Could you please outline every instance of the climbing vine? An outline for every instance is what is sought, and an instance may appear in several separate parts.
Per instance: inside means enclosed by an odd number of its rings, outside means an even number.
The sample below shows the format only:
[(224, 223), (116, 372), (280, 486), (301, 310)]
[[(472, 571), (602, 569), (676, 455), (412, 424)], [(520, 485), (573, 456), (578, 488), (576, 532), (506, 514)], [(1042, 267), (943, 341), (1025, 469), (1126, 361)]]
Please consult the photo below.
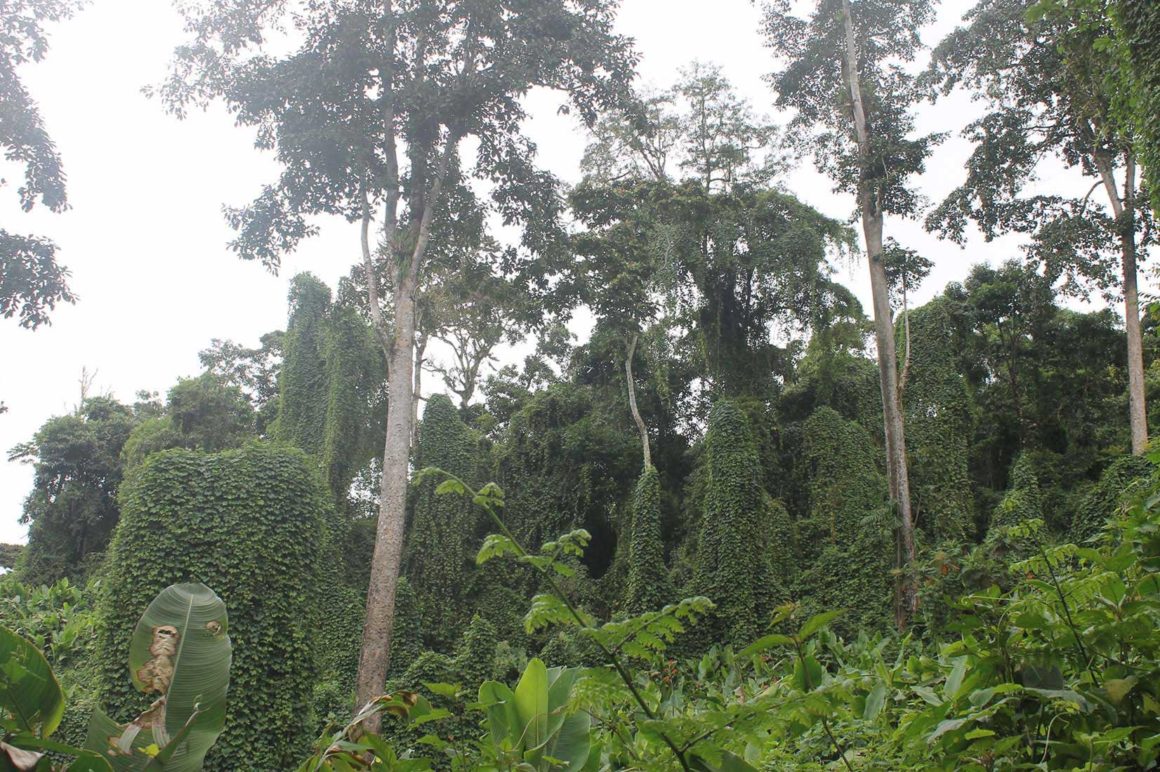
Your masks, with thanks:
[(112, 715), (135, 715), (147, 706), (132, 685), (125, 664), (131, 631), (149, 598), (170, 584), (197, 580), (213, 587), (229, 607), (234, 648), (231, 687), (225, 730), (205, 764), (208, 770), (251, 769), (255, 758), (277, 769), (291, 768), (302, 749), (315, 670), (312, 631), (320, 612), (316, 584), (323, 520), (330, 505), (325, 488), (305, 456), (296, 450), (256, 444), (215, 455), (177, 449), (154, 455), (132, 472), (121, 493), (122, 517), (110, 547), (99, 610), (100, 619), (98, 664), (101, 700)]

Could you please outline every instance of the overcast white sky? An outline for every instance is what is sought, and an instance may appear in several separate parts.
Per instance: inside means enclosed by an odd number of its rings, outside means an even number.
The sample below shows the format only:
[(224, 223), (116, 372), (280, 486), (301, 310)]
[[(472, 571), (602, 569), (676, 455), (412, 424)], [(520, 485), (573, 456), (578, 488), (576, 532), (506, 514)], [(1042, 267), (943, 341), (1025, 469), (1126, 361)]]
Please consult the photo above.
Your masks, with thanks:
[[(358, 231), (341, 221), (324, 221), (321, 234), (285, 261), (280, 277), (271, 276), (257, 264), (241, 262), (224, 247), (231, 236), (220, 213), (222, 203), (243, 204), (278, 173), (273, 159), (252, 148), (252, 137), (219, 108), (179, 122), (141, 94), (142, 86), (161, 80), (173, 47), (182, 40), (180, 17), (162, 0), (95, 0), (73, 19), (53, 29), (48, 59), (21, 72), (38, 104), (66, 165), (71, 211), (20, 213), (13, 184), (0, 189), (0, 216), (9, 230), (49, 236), (57, 241), (80, 301), (55, 311), (52, 326), (32, 332), (0, 319), (0, 397), (10, 408), (0, 419), (0, 452), (30, 438), (46, 418), (71, 410), (78, 400), (81, 367), (97, 371), (95, 389), (131, 402), (137, 390), (165, 392), (177, 378), (199, 372), (197, 354), (213, 338), (228, 338), (253, 346), (262, 333), (285, 326), (287, 282), (297, 271), (311, 270), (333, 286), (358, 258)], [(642, 82), (657, 87), (669, 86), (679, 69), (695, 59), (717, 65), (759, 111), (773, 113), (771, 94), (761, 78), (773, 65), (759, 35), (760, 9), (748, 0), (623, 0), (619, 30), (637, 39)], [(925, 300), (980, 260), (998, 261), (1018, 253), (1013, 242), (985, 245), (977, 238), (967, 251), (927, 236), (917, 224), (888, 221), (887, 232), (935, 261), (935, 269), (916, 300)], [(575, 180), (585, 137), (571, 119), (555, 115), (556, 101), (535, 100), (529, 131), (538, 142), (543, 163), (566, 179)], [(31, 467), (6, 462), (0, 456), (0, 541), (24, 541), (25, 527), (18, 524), (22, 502), (31, 485)], [(829, 183), (806, 166), (792, 173), (787, 185), (802, 199), (834, 217), (848, 218), (853, 201), (831, 192)], [(938, 149), (920, 186), (934, 202), (959, 182), (966, 150), (961, 141), (950, 141)], [(974, 110), (964, 98), (922, 110), (919, 130), (957, 132)], [(934, 42), (957, 23), (968, 2), (947, 0), (927, 41)], [(838, 275), (867, 303), (865, 265), (842, 266)], [(1074, 184), (1070, 177), (1050, 175), (1046, 185)]]

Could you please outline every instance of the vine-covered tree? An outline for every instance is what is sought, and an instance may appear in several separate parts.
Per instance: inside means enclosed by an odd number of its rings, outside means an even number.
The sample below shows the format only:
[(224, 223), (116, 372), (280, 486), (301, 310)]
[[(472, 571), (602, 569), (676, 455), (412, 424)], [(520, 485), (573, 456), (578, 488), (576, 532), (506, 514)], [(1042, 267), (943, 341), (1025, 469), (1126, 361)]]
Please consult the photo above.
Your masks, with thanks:
[[(468, 137), (479, 141), (473, 172), (496, 182), (493, 196), (500, 216), (514, 224), (535, 209), (549, 221), (557, 208), (552, 177), (534, 168), (534, 147), (522, 134), (520, 97), (536, 85), (564, 91), (587, 122), (616, 99), (620, 86), (629, 80), (632, 57), (627, 41), (611, 32), (614, 4), (606, 0), (554, 0), (528, 5), (484, 4), (446, 0), (430, 3), (330, 2), (305, 6), (275, 1), (221, 0), (183, 7), (193, 40), (179, 49), (174, 73), (160, 91), (174, 110), (221, 97), (241, 123), (259, 128), (259, 146), (276, 149), (285, 172), (252, 205), (230, 212), (230, 222), (240, 232), (233, 244), (240, 255), (276, 267), (282, 254), (315, 231), (306, 218), (317, 213), (337, 214), (361, 223), (363, 260), (368, 284), (367, 306), (387, 360), (390, 385), (378, 523), (357, 692), (360, 705), (381, 691), (388, 666), (395, 591), (402, 556), (408, 464), (412, 434), (417, 292), (425, 272), (433, 220), (464, 165), (460, 151)], [(386, 310), (382, 306), (376, 274), (377, 260), (385, 259), (393, 280)], [(523, 234), (532, 248), (547, 246), (541, 238), (553, 229), (540, 222)], [(380, 230), (381, 249), (372, 248), (372, 222)], [(282, 30), (289, 29), (294, 47), (286, 54)]]
[(960, 370), (956, 352), (960, 350), (962, 320), (954, 313), (949, 300), (941, 300), (907, 313), (905, 324), (907, 362), (903, 371), (909, 373), (903, 403), (907, 424), (912, 503), (916, 525), (935, 541), (950, 540), (961, 543), (974, 538), (974, 505), (969, 474), (970, 447), (974, 434), (973, 406), (966, 378)]
[(675, 600), (674, 593), (666, 566), (662, 523), (660, 478), (656, 468), (650, 465), (646, 467), (639, 480), (633, 494), (631, 528), (628, 538), (628, 575), (623, 607), (631, 615), (661, 608)]
[[(773, 0), (765, 4), (765, 34), (768, 47), (788, 62), (770, 77), (780, 105), (798, 111), (789, 127), (801, 150), (813, 156), (819, 169), (834, 181), (836, 189), (855, 195), (868, 258), (883, 410), (887, 470), (892, 501), (898, 513), (902, 560), (909, 566), (916, 558), (904, 425), (886, 262), (883, 258), (885, 215), (912, 217), (918, 212), (919, 200), (907, 181), (923, 169), (935, 136), (914, 136), (913, 108), (921, 94), (907, 68), (921, 48), (919, 30), (933, 18), (933, 4), (924, 0), (817, 0), (808, 21), (793, 13), (789, 0)], [(917, 598), (911, 577), (902, 573), (896, 612), (901, 627), (916, 608)]]
[[(48, 34), (43, 25), (67, 19), (83, 5), (82, 0), (8, 0), (0, 13), (0, 141), (6, 160), (23, 165), (24, 181), (18, 191), (22, 209), (27, 211), (39, 204), (54, 212), (64, 211), (67, 207), (64, 172), (58, 152), (46, 129), (37, 104), (20, 79), (18, 70), (21, 66), (42, 60), (48, 51)], [(47, 238), (17, 234), (0, 228), (0, 318), (18, 317), (22, 327), (34, 328), (49, 322), (49, 312), (60, 302), (76, 302), (67, 283), (68, 271), (56, 262), (57, 245)]]
[(706, 477), (692, 589), (716, 602), (714, 632), (733, 645), (741, 645), (756, 638), (765, 627), (767, 615), (778, 601), (784, 600), (788, 590), (787, 578), (793, 576), (791, 524), (784, 508), (772, 500), (761, 484), (757, 448), (745, 413), (730, 401), (719, 401), (712, 409), (705, 438), (703, 473)]
[[(414, 494), (414, 503), (404, 560), (404, 572), (416, 594), (421, 614), (421, 630), (426, 648), (448, 651), (452, 648), (470, 619), (467, 603), (475, 555), (479, 542), (477, 510), (471, 502), (460, 496), (437, 495), (436, 488), (441, 481), (430, 478), (420, 483)], [(476, 471), (476, 440), (447, 395), (437, 394), (426, 401), (415, 462), (418, 468), (436, 467), (475, 485), (481, 484), (473, 479)]]
[(994, 533), (996, 529), (1018, 525), (1032, 519), (1044, 519), (1044, 508), (1041, 491), (1031, 455), (1023, 452), (1016, 460), (1011, 472), (1011, 481), (1008, 491), (992, 514), (989, 526), (990, 532)]
[(801, 453), (807, 481), (807, 512), (797, 524), (797, 542), (801, 571), (798, 586), (801, 597), (818, 608), (844, 607), (849, 609), (848, 629), (879, 629), (889, 623), (890, 567), (895, 558), (891, 551), (888, 487), (874, 460), (874, 446), (867, 428), (847, 419), (828, 406), (819, 407), (803, 424)]
[(206, 761), (206, 769), (219, 771), (260, 768), (288, 769), (302, 754), (309, 717), (306, 708), (315, 675), (314, 639), (321, 616), (334, 614), (333, 608), (320, 606), (324, 597), (318, 584), (323, 542), (323, 524), (331, 507), (327, 489), (301, 450), (256, 443), (242, 449), (213, 454), (176, 449), (155, 455), (128, 474), (122, 496), (124, 512), (109, 550), (106, 579), (101, 590), (95, 675), (101, 690), (100, 702), (115, 715), (135, 715), (153, 700), (135, 690), (125, 666), (132, 630), (146, 600), (170, 584), (196, 578), (213, 587), (226, 603), (236, 639), (230, 687), (247, 698), (228, 700), (226, 728)]

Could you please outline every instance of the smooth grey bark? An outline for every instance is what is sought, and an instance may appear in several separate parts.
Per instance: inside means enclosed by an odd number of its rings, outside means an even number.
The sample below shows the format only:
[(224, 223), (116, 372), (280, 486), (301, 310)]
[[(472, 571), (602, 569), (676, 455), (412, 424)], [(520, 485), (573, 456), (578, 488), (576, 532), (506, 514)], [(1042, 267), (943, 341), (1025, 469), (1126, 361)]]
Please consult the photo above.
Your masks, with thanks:
[[(899, 517), (900, 569), (896, 623), (903, 629), (917, 609), (917, 593), (907, 567), (913, 565), (916, 556), (905, 443), (904, 420), (900, 396), (893, 321), (889, 298), (889, 286), (882, 257), (884, 217), (875, 194), (862, 176), (858, 183), (858, 199), (870, 273), (874, 322), (884, 419), (886, 462), (891, 500)], [(871, 155), (871, 146), (858, 71), (856, 42), (849, 0), (842, 1), (846, 45), (844, 73), (849, 90), (860, 159), (864, 168)]]
[(638, 334), (633, 334), (628, 342), (625, 360), (625, 369), (630, 409), (641, 439), (642, 444), (643, 462), (645, 472), (652, 465), (650, 448), (647, 427), (640, 414), (636, 400), (635, 385), (632, 364), (638, 340)]
[(1135, 194), (1135, 161), (1129, 153), (1125, 165), (1124, 197), (1120, 199), (1111, 158), (1106, 154), (1097, 152), (1095, 159), (1118, 229), (1121, 248), (1122, 275), (1125, 307), (1125, 329), (1127, 340), (1127, 358), (1129, 381), (1129, 412), (1132, 454), (1142, 455), (1148, 447), (1148, 434), (1141, 327), (1137, 277), (1137, 252), (1135, 240), (1136, 211)]

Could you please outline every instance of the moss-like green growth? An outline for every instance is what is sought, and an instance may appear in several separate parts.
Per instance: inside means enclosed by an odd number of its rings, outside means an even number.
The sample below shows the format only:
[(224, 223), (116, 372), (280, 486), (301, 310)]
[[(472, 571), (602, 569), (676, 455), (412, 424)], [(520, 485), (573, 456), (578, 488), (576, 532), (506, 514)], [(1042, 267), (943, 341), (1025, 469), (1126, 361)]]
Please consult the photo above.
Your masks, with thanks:
[(386, 413), (381, 408), (381, 387), (386, 375), (381, 352), (368, 325), (352, 303), (344, 302), (350, 287), (341, 284), (338, 301), (332, 303), (330, 289), (313, 275), (304, 273), (293, 278), (290, 296), (290, 311), (284, 342), (284, 360), (279, 380), (279, 415), (272, 428), (275, 437), (300, 448), (315, 457), (339, 505), (346, 499), (354, 476), (376, 451), (383, 434), (375, 429), (377, 415)]
[[(970, 394), (966, 380), (956, 368), (957, 335), (955, 320), (946, 300), (939, 299), (909, 313), (911, 349), (907, 383), (903, 392), (911, 499), (916, 524), (934, 541), (960, 541), (974, 537), (974, 504), (969, 471), (970, 444), (973, 428)], [(905, 340), (898, 349), (905, 352)]]
[(407, 577), (401, 576), (396, 589), (395, 619), (392, 633), (390, 662), (388, 675), (392, 677), (402, 675), (420, 656), (423, 652), (422, 616), (417, 596)]
[(1022, 452), (1017, 459), (1012, 469), (1010, 487), (992, 515), (988, 535), (994, 534), (996, 529), (1013, 526), (1032, 519), (1043, 519), (1044, 513), (1043, 498), (1031, 455)]
[(633, 495), (631, 533), (629, 537), (629, 553), (627, 586), (623, 606), (631, 615), (661, 608), (675, 599), (664, 559), (664, 544), (661, 526), (660, 489), (659, 475), (655, 467), (650, 465), (642, 474)]
[(206, 761), (206, 770), (292, 769), (309, 737), (307, 726), (315, 669), (312, 635), (319, 613), (330, 613), (327, 599), (320, 599), (316, 586), (323, 524), (331, 499), (309, 460), (298, 450), (256, 444), (215, 455), (177, 449), (153, 455), (131, 473), (121, 492), (122, 516), (109, 550), (100, 605), (99, 655), (101, 701), (113, 716), (124, 720), (146, 707), (149, 701), (133, 689), (126, 665), (130, 633), (148, 601), (169, 584), (198, 580), (212, 587), (228, 605), (234, 649), (226, 729)]
[[(467, 593), (475, 569), (474, 558), (478, 543), (478, 511), (469, 499), (455, 495), (437, 495), (435, 491), (441, 480), (430, 478), (420, 483), (414, 495), (414, 507), (407, 541), (404, 571), (416, 593), (422, 617), (422, 635), (427, 648), (448, 651), (458, 640), (470, 617), (467, 608)], [(463, 423), (450, 399), (444, 395), (433, 395), (427, 402), (420, 433), (416, 468), (436, 467), (473, 483), (476, 441), (470, 429)]]
[(1099, 534), (1108, 520), (1119, 513), (1128, 495), (1139, 483), (1155, 474), (1156, 467), (1144, 456), (1121, 456), (1103, 472), (1098, 483), (1088, 492), (1074, 516), (1070, 537), (1080, 543)]
[(793, 535), (786, 530), (788, 517), (778, 524), (771, 498), (761, 486), (757, 449), (745, 414), (731, 401), (720, 401), (712, 408), (705, 440), (704, 457), (706, 477), (702, 519), (693, 580), (693, 591), (711, 598), (718, 606), (711, 626), (727, 642), (737, 645), (753, 640), (764, 628), (768, 614), (777, 601), (785, 598), (787, 590), (781, 579), (788, 571), (786, 564)]
[[(600, 578), (608, 570), (615, 552), (615, 513), (628, 498), (640, 466), (639, 442), (634, 432), (626, 431), (625, 416), (618, 411), (610, 415), (591, 387), (559, 382), (535, 394), (511, 419), (502, 443), (496, 448), (497, 480), (506, 493), (505, 519), (508, 525), (524, 544), (532, 548), (576, 528), (586, 528), (593, 538), (583, 558), (593, 577)], [(531, 572), (521, 572), (518, 587), (525, 592), (534, 591), (536, 581)]]
[(326, 393), (328, 382), (324, 355), (325, 321), (331, 302), (331, 292), (323, 282), (311, 274), (303, 273), (292, 278), (289, 297), (290, 312), (283, 344), (283, 363), (279, 378), (279, 413), (273, 427), (274, 437), (298, 447), (317, 458), (323, 447), (327, 407)]
[(382, 390), (386, 373), (381, 350), (369, 325), (354, 305), (343, 301), (348, 288), (344, 285), (339, 290), (339, 301), (332, 306), (325, 321), (322, 352), (326, 370), (325, 421), (319, 458), (325, 479), (339, 502), (345, 501), (358, 470), (380, 451), (384, 434), (381, 426), (386, 414)]
[(848, 609), (838, 626), (845, 629), (880, 628), (890, 623), (891, 577), (894, 555), (886, 480), (875, 464), (879, 451), (864, 428), (827, 407), (817, 409), (804, 425), (803, 454), (809, 473), (809, 515), (797, 524), (802, 571), (798, 582), (799, 594), (812, 610), (839, 608)]

